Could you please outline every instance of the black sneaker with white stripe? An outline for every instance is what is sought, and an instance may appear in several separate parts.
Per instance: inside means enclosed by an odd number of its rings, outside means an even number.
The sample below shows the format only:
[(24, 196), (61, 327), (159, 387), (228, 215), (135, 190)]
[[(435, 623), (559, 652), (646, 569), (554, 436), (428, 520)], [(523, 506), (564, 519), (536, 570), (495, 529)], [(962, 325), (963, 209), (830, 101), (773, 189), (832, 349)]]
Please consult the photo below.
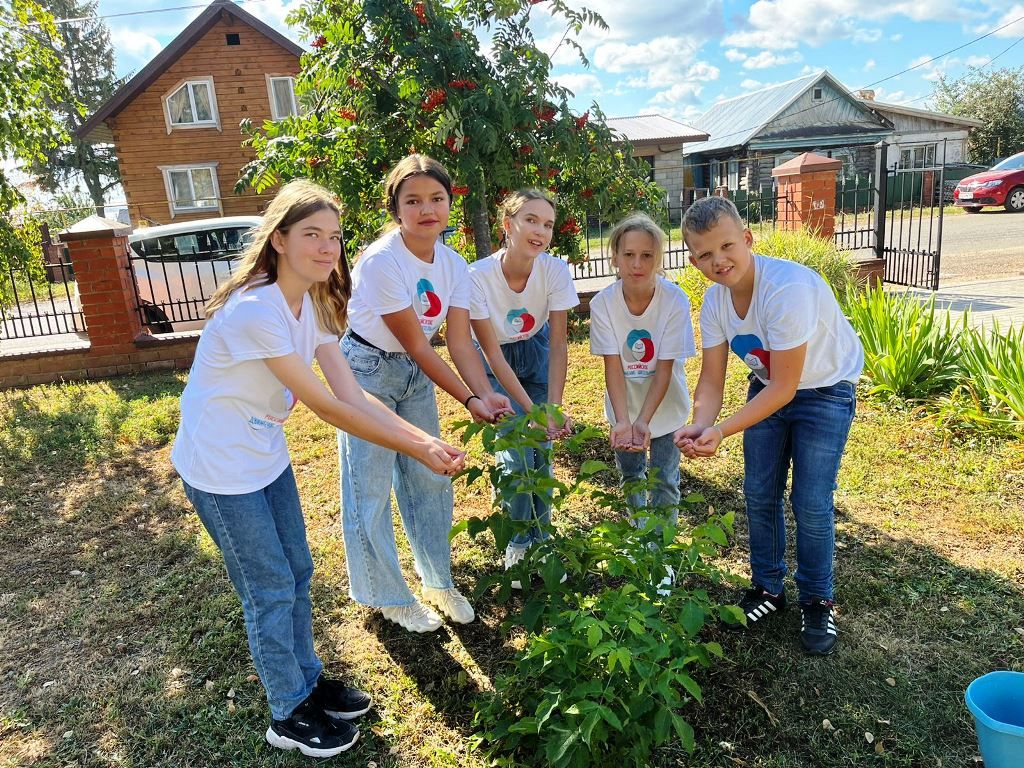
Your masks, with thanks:
[(740, 631), (751, 628), (760, 621), (783, 611), (786, 607), (786, 599), (784, 590), (778, 596), (772, 594), (759, 585), (754, 584), (750, 589), (746, 590), (743, 597), (738, 603), (747, 620), (746, 625), (740, 624), (722, 624), (726, 628), (733, 631)]
[(801, 602), (800, 607), (802, 620), (800, 637), (801, 645), (807, 653), (814, 655), (829, 655), (835, 648), (838, 638), (833, 601), (821, 598), (813, 598), (807, 602)]
[(333, 719), (350, 720), (367, 713), (373, 704), (370, 696), (361, 690), (345, 686), (338, 681), (328, 678), (321, 674), (313, 691), (311, 697), (324, 713)]
[(358, 741), (359, 733), (357, 728), (345, 720), (329, 718), (311, 696), (305, 700), (284, 720), (273, 720), (266, 733), (266, 740), (271, 745), (284, 750), (298, 749), (302, 754), (312, 757), (331, 757), (349, 749)]

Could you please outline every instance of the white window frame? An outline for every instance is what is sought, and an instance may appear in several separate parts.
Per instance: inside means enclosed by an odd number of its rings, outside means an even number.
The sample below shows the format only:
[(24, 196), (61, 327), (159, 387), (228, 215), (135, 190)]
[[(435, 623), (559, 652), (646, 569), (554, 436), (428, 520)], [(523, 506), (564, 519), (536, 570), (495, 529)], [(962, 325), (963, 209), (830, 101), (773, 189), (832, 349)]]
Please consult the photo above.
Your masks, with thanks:
[(292, 104), (294, 111), (292, 114), (296, 115), (300, 114), (299, 106), (295, 92), (295, 77), (291, 75), (273, 75), (267, 74), (265, 76), (272, 119), (274, 121), (280, 121), (291, 115), (281, 115), (277, 113), (276, 104), (276, 100), (274, 96), (273, 85), (274, 81), (279, 80), (289, 80), (291, 87), (291, 94)]
[[(166, 129), (168, 135), (174, 130), (200, 129), (214, 127), (220, 132), (222, 129), (216, 97), (216, 91), (214, 85), (214, 80), (212, 76), (190, 78), (179, 81), (161, 97)], [(193, 109), (193, 115), (197, 114), (191, 87), (201, 83), (207, 87), (210, 98), (210, 105), (212, 116), (212, 120), (198, 121), (190, 123), (173, 123), (171, 117), (169, 103), (169, 98), (183, 88), (189, 88), (189, 96)]]
[[(210, 162), (184, 165), (165, 165), (159, 166), (164, 182), (171, 219), (180, 214), (203, 213), (210, 213), (215, 210), (223, 216), (223, 202), (220, 191), (217, 173), (218, 162)], [(172, 172), (189, 172), (200, 169), (205, 169), (211, 172), (214, 189), (216, 196), (216, 206), (176, 206), (174, 198), (173, 187), (170, 176)], [(190, 173), (189, 180), (194, 192), (194, 184)]]

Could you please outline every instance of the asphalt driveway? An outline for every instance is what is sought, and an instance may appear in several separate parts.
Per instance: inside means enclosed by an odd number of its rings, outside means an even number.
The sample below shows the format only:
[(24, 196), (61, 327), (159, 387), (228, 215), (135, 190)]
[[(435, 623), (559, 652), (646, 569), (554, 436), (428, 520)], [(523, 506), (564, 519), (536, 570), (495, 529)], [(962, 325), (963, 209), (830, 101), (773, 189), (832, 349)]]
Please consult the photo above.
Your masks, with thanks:
[(1000, 277), (1024, 276), (1024, 213), (1011, 213), (997, 209), (985, 209), (977, 214), (955, 214), (944, 217), (940, 269), (940, 284), (943, 288), (947, 285)]

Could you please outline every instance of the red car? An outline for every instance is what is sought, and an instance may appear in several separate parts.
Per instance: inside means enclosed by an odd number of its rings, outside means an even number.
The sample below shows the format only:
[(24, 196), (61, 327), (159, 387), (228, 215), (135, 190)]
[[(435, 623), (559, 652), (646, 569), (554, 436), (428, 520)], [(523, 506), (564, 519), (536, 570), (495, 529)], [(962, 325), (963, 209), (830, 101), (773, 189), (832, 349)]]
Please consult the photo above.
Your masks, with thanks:
[(967, 177), (959, 182), (954, 192), (954, 203), (964, 208), (969, 213), (977, 213), (985, 206), (1002, 206), (1009, 212), (1024, 212), (1024, 151), (1006, 159), (986, 171)]

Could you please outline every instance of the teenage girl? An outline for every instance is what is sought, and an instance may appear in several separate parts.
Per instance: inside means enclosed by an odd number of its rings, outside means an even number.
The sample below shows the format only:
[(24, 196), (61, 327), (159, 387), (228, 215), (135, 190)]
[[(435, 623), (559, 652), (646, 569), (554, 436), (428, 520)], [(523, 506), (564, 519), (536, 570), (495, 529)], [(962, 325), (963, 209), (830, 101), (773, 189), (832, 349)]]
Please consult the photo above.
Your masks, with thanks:
[[(664, 233), (647, 215), (635, 212), (620, 222), (610, 234), (611, 264), (617, 274), (617, 281), (599, 292), (591, 302), (591, 353), (603, 356), (606, 388), (605, 412), (611, 426), (610, 442), (623, 483), (645, 478), (648, 466), (657, 470), (655, 483), (647, 499), (643, 493), (630, 496), (629, 501), (637, 509), (652, 507), (670, 509), (669, 518), (674, 525), (678, 520), (680, 453), (673, 440), (674, 431), (685, 424), (691, 408), (683, 361), (696, 354), (688, 299), (681, 289), (663, 277)], [(670, 588), (675, 573), (669, 568), (660, 590)]]
[[(302, 401), (323, 420), (421, 462), (426, 473), (451, 474), (463, 467), (463, 454), (393, 414), (359, 389), (336, 343), (344, 328), (350, 281), (342, 251), (338, 206), (326, 191), (308, 181), (294, 181), (284, 186), (268, 207), (263, 221), (233, 276), (219, 288), (206, 308), (207, 320), (181, 400), (181, 421), (171, 456), (187, 495), (223, 557), (230, 579), (241, 600), (252, 658), (269, 702), (273, 720), (265, 735), (270, 744), (320, 758), (337, 754), (355, 744), (359, 731), (346, 721), (369, 711), (370, 696), (322, 676), (322, 664), (314, 649), (309, 584), (314, 570), (282, 425), (297, 401)], [(327, 390), (310, 367), (315, 356), (331, 390)]]
[[(552, 197), (533, 188), (516, 191), (505, 199), (501, 209), (505, 248), (471, 265), (472, 289), (471, 325), (488, 365), (488, 376), (493, 389), (509, 396), (517, 414), (525, 413), (536, 403), (561, 404), (567, 372), (567, 311), (579, 303), (568, 265), (545, 251), (552, 238), (556, 212)], [(518, 494), (503, 504), (512, 521), (534, 521), (531, 527), (516, 532), (504, 553), (506, 570), (522, 560), (528, 548), (550, 536), (545, 530), (550, 522), (550, 501), (540, 495)], [(527, 449), (499, 451), (495, 457), (499, 471), (511, 478), (527, 473), (553, 476), (545, 451)], [(553, 439), (570, 433), (571, 421), (567, 416), (564, 425), (548, 429)], [(513, 580), (512, 588), (521, 588), (521, 582)]]
[[(464, 259), (438, 239), (448, 223), (451, 200), (451, 180), (443, 165), (424, 155), (411, 155), (396, 164), (385, 181), (386, 207), (393, 226), (366, 249), (354, 270), (349, 330), (340, 345), (359, 384), (395, 413), (433, 435), (440, 434), (434, 384), (463, 404), (475, 420), (491, 422), (512, 411), (507, 398), (493, 391), (471, 338), (469, 271)], [(453, 515), (453, 494), (449, 477), (438, 477), (389, 447), (375, 444), (342, 431), (338, 434), (342, 497), (342, 518), (351, 597), (359, 603), (380, 608), (384, 617), (416, 633), (436, 630), (441, 624), (441, 616), (414, 596), (401, 572), (391, 513), (392, 487), (413, 553), (416, 572), (423, 581), (421, 596), (459, 624), (474, 620), (474, 610), (451, 580), (449, 532)], [(459, 375), (437, 354), (429, 341), (447, 319), (446, 342)]]

